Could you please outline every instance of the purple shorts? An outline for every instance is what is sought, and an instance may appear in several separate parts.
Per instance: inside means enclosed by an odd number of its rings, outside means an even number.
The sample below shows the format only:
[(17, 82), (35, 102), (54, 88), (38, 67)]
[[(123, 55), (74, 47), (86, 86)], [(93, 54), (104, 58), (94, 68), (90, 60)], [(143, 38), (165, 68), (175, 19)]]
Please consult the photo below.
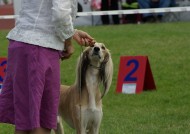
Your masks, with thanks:
[(4, 80), (3, 88), (0, 94), (0, 122), (5, 123), (15, 124), (16, 130), (30, 130), (41, 127), (51, 129), (55, 129), (57, 124), (57, 116), (59, 100), (60, 90), (60, 75), (59, 52), (56, 50), (50, 49), (28, 44), (26, 43), (14, 41), (11, 40), (9, 45), (8, 52), (8, 60), (7, 67), (6, 76)]

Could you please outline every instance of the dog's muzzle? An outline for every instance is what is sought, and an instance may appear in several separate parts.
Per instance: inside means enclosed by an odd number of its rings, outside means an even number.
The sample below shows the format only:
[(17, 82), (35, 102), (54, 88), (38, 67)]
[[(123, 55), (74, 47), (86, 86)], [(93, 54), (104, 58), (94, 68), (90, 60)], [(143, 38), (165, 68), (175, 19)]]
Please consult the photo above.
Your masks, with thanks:
[(93, 52), (93, 56), (98, 56), (98, 58), (101, 58), (100, 54), (99, 51), (100, 53), (100, 48), (98, 47), (94, 47)]

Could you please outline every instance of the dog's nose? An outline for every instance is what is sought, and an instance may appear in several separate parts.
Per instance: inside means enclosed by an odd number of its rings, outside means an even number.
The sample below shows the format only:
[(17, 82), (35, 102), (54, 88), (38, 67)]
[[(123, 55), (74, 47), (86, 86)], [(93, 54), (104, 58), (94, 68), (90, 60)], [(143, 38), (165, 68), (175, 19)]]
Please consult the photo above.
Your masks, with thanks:
[(96, 52), (100, 51), (100, 48), (98, 47), (94, 47), (94, 51)]

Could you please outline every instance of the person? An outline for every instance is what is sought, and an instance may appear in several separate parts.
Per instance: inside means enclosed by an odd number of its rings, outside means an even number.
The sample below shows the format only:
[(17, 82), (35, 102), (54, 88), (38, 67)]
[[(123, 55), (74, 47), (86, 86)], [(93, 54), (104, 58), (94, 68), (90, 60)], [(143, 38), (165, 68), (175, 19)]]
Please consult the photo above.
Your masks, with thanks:
[[(101, 5), (101, 11), (114, 10), (118, 10), (118, 0), (102, 0)], [(103, 24), (106, 25), (110, 24), (111, 22), (110, 23), (109, 15), (102, 15), (101, 18)], [(120, 23), (119, 16), (117, 15), (112, 15), (113, 24), (119, 24)]]
[[(142, 9), (151, 8), (159, 8), (170, 7), (171, 3), (173, 3), (173, 0), (138, 0), (139, 7)], [(154, 14), (152, 13), (145, 13), (144, 15), (143, 13), (143, 18), (142, 18), (145, 23), (148, 22), (158, 22), (162, 21), (163, 13)]]
[[(142, 17), (138, 14), (125, 14), (127, 15), (122, 15), (123, 17), (122, 16), (123, 23), (138, 23), (140, 21), (140, 17)], [(138, 4), (137, 0), (124, 0), (126, 1), (121, 3), (121, 7), (123, 10), (138, 9), (139, 7), (138, 8)]]
[(74, 51), (74, 47), (72, 44), (72, 38), (81, 46), (92, 46), (94, 43), (94, 39), (87, 33), (83, 31), (74, 29), (73, 22), (76, 16), (77, 10), (77, 0), (71, 0), (23, 0), (21, 4), (21, 9), (14, 28), (8, 33), (7, 38), (9, 39), (8, 58), (6, 76), (3, 84), (3, 88), (0, 94), (0, 122), (3, 123), (15, 124), (15, 134), (50, 134), (51, 129), (56, 129), (58, 108), (60, 89), (60, 71), (59, 58), (68, 59)]

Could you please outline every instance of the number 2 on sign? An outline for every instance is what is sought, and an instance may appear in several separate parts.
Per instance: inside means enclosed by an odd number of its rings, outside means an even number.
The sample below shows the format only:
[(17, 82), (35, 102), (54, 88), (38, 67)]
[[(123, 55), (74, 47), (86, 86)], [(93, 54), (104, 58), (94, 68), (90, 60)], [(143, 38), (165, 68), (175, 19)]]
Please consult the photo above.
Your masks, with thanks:
[(133, 64), (134, 64), (134, 66), (131, 71), (127, 74), (124, 80), (125, 81), (133, 81), (131, 82), (137, 81), (137, 77), (133, 77), (132, 75), (136, 72), (139, 66), (139, 62), (137, 60), (133, 59), (131, 61), (130, 59), (127, 63), (127, 66), (129, 66)]
[(0, 64), (0, 82), (3, 82), (3, 76), (1, 76), (2, 74), (6, 72), (6, 70), (5, 66), (7, 63), (6, 59), (4, 62), (3, 60)]

